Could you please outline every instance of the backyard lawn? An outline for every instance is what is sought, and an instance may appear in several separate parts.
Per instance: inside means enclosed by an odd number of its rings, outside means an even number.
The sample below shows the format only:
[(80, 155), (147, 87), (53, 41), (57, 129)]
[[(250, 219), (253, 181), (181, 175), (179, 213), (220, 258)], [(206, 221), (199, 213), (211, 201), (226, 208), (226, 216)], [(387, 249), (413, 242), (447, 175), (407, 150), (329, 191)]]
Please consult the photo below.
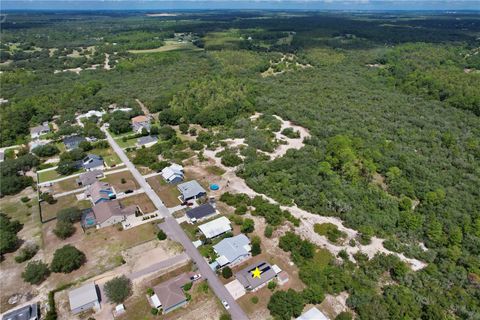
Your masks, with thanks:
[(56, 203), (52, 204), (49, 204), (45, 202), (41, 202), (41, 209), (43, 221), (56, 217), (57, 213), (62, 209), (75, 206), (81, 209), (83, 209), (91, 207), (91, 204), (89, 200), (78, 201), (74, 193), (69, 195), (63, 196), (56, 199)]
[[(68, 177), (58, 173), (55, 169), (50, 169), (52, 170), (40, 171), (42, 172), (37, 172), (38, 176), (38, 183), (40, 183), (44, 182), (58, 179), (64, 177)], [(86, 171), (83, 169), (81, 169), (77, 171), (73, 173), (72, 174), (72, 175), (80, 173)]]
[(55, 194), (69, 191), (81, 188), (82, 187), (77, 184), (77, 177), (72, 177), (72, 178), (59, 181), (53, 184), (53, 190)]
[(136, 146), (137, 138), (133, 138), (129, 139), (128, 136), (126, 141), (123, 141), (123, 138), (116, 138), (115, 140), (121, 148), (129, 148), (134, 147)]
[(180, 193), (175, 185), (167, 184), (160, 175), (146, 179), (147, 181), (153, 189), (161, 199), (167, 207), (173, 207), (181, 204), (179, 199)]

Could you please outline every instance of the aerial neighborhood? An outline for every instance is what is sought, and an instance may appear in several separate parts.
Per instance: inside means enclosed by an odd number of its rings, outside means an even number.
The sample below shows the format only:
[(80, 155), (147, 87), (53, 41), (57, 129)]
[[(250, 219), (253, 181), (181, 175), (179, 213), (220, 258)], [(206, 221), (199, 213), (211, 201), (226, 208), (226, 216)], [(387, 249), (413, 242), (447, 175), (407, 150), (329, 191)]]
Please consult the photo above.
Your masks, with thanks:
[(0, 6), (0, 320), (471, 320), (480, 320), (480, 8), (475, 1), (223, 1), (159, 1), (127, 0), (7, 1)]

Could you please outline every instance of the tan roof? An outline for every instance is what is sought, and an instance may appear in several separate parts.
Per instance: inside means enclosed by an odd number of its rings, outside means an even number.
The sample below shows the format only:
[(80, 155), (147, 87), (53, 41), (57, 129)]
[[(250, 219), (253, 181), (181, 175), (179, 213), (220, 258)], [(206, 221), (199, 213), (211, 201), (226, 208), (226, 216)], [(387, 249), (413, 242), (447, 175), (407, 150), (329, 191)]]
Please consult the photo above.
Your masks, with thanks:
[(139, 116), (134, 117), (131, 119), (132, 123), (148, 122), (149, 120), (147, 116), (143, 115), (139, 115)]
[(113, 216), (126, 216), (131, 215), (136, 213), (137, 209), (137, 205), (132, 205), (127, 207), (123, 207), (118, 200), (113, 200), (106, 202), (102, 202), (98, 204), (93, 207), (93, 211), (96, 219), (96, 222), (100, 224), (104, 222)]
[(182, 287), (186, 284), (191, 281), (189, 276), (186, 272), (180, 275), (156, 286), (153, 289), (160, 301), (164, 310), (176, 305), (186, 300), (186, 297), (183, 291)]

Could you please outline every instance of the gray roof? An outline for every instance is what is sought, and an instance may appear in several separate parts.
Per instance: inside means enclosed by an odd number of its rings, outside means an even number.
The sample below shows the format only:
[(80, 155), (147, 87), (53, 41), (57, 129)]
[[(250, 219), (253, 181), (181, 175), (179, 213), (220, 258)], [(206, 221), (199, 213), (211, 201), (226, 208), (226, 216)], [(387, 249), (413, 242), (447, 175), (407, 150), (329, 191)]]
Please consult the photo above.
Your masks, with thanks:
[[(263, 284), (270, 281), (271, 279), (275, 278), (276, 274), (272, 268), (270, 264), (264, 261), (259, 262), (251, 265), (239, 271), (236, 275), (237, 280), (247, 289), (253, 290)], [(260, 278), (253, 277), (252, 272), (258, 267), (261, 272)]]
[(206, 193), (205, 189), (195, 180), (193, 180), (178, 185), (177, 187), (178, 189), (181, 193), (184, 199), (187, 199), (198, 196), (199, 194)]
[(313, 307), (306, 312), (301, 315), (300, 317), (296, 318), (296, 320), (329, 320), (329, 318), (327, 317), (320, 311), (315, 307)]
[(99, 167), (104, 165), (104, 162), (102, 157), (94, 154), (89, 154), (82, 160), (83, 162), (82, 166), (86, 169), (89, 169)]
[(201, 205), (186, 212), (187, 216), (191, 219), (193, 218), (198, 219), (200, 219), (208, 216), (213, 214), (217, 211), (216, 210), (210, 203), (206, 203)]
[(31, 134), (38, 133), (36, 134), (41, 133), (45, 131), (50, 131), (50, 128), (48, 124), (44, 125), (41, 125), (31, 128), (30, 131)]
[(157, 296), (161, 303), (164, 310), (167, 310), (180, 303), (187, 300), (187, 299), (182, 288), (184, 286), (191, 281), (189, 276), (186, 272), (176, 277), (153, 287), (154, 292)]
[(92, 184), (97, 181), (98, 178), (103, 176), (103, 172), (100, 170), (93, 170), (81, 174), (77, 180), (78, 181), (84, 186), (87, 186)]
[(250, 240), (243, 233), (238, 235), (230, 238), (226, 238), (221, 241), (217, 244), (213, 246), (214, 249), (220, 257), (223, 256), (227, 259), (229, 263), (234, 261), (241, 256), (248, 255), (250, 251)]
[(66, 136), (63, 140), (63, 142), (67, 148), (67, 149), (71, 149), (78, 148), (78, 147), (80, 143), (81, 142), (86, 140), (83, 136), (75, 135), (67, 137)]
[(159, 137), (155, 136), (147, 135), (149, 136), (143, 136), (139, 138), (138, 137), (137, 144), (141, 146), (141, 145), (145, 145), (153, 142), (157, 142)]
[(84, 285), (76, 289), (74, 289), (68, 292), (71, 311), (72, 310), (76, 309), (93, 302), (98, 302), (99, 300), (95, 286), (96, 285), (92, 282)]
[(32, 304), (12, 311), (4, 314), (2, 318), (2, 320), (24, 320), (37, 319), (38, 315), (38, 308), (37, 304)]

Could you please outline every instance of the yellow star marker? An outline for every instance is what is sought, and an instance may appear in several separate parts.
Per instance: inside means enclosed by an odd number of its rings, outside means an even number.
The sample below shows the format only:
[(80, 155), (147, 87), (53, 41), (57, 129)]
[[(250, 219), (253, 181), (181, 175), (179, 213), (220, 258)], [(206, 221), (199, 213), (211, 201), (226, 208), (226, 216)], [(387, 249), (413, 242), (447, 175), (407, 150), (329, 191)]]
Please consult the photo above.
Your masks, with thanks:
[(261, 278), (261, 272), (258, 267), (256, 269), (252, 271), (252, 275), (254, 279), (256, 277)]

